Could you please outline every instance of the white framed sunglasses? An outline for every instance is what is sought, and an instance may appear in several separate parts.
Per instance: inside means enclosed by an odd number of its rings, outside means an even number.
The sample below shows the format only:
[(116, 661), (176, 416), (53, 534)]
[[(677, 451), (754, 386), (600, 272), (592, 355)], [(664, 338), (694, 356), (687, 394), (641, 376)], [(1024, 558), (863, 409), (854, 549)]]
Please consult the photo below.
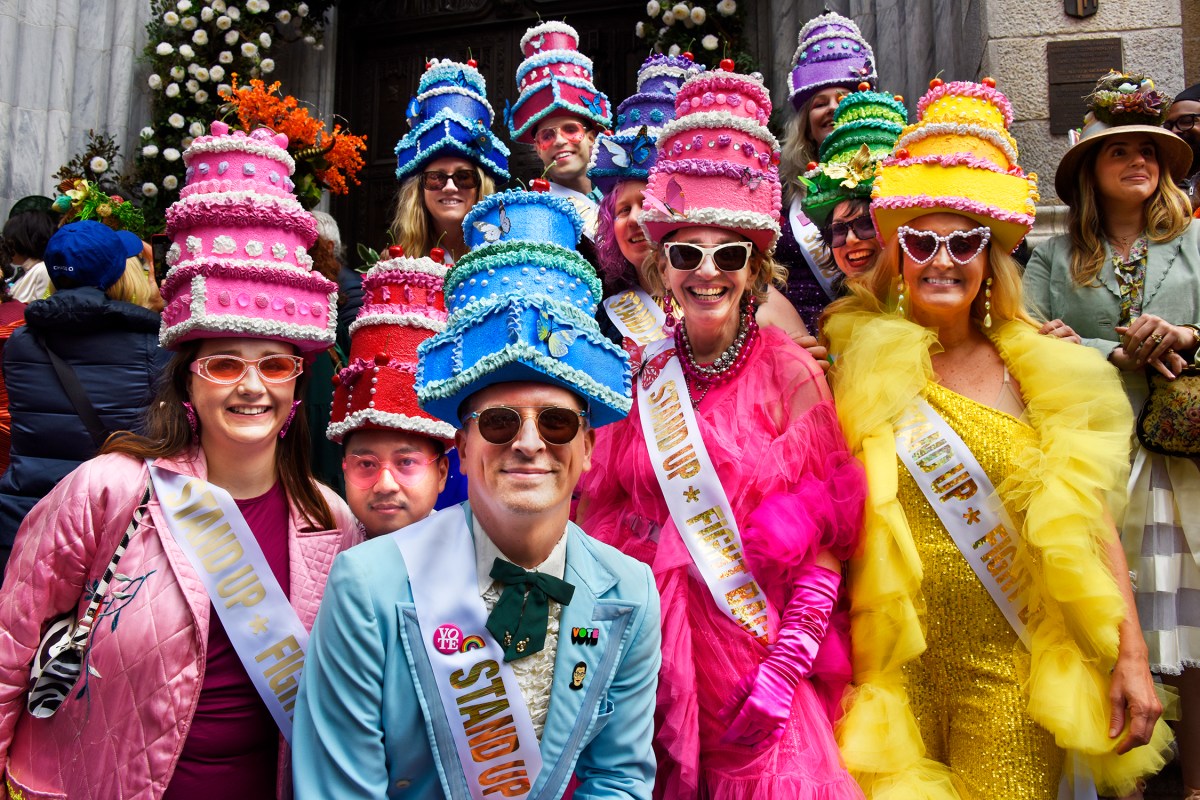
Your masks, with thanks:
[(901, 247), (910, 260), (919, 265), (927, 264), (935, 257), (940, 247), (945, 246), (949, 258), (960, 266), (965, 265), (981, 253), (990, 240), (991, 230), (986, 225), (965, 231), (954, 231), (944, 236), (939, 235), (931, 231), (914, 229), (907, 226), (900, 226), (897, 231)]
[(668, 241), (664, 245), (668, 262), (676, 270), (691, 271), (699, 268), (705, 257), (709, 257), (718, 269), (725, 272), (734, 272), (745, 268), (749, 261), (753, 246), (749, 241), (728, 242), (714, 245), (704, 245), (692, 243)]

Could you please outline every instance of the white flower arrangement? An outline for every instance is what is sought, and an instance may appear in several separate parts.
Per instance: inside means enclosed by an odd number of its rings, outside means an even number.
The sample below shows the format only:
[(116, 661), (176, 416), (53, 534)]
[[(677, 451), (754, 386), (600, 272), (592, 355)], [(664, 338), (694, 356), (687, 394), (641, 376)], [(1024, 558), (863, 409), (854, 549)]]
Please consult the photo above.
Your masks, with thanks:
[(316, 40), (314, 36), (310, 35), (306, 35), (304, 38), (305, 43), (313, 47), (316, 43)]
[(167, 11), (163, 16), (163, 20), (166, 25), (173, 27), (179, 24), (180, 18), (178, 14), (174, 11)]
[(269, 58), (265, 58), (260, 63), (260, 69), (263, 74), (270, 74), (275, 68), (275, 62)]
[(145, 139), (152, 139), (155, 133), (154, 128), (147, 126), (143, 127), (139, 133), (140, 138)]
[(199, 68), (199, 64), (195, 63), (190, 63), (187, 68), (187, 74), (194, 76)]
[(232, 89), (231, 85), (224, 83), (222, 83), (217, 86), (217, 94), (221, 95), (229, 93)]
[(160, 56), (167, 56), (172, 55), (175, 51), (174, 47), (169, 42), (160, 42), (156, 47), (155, 52)]
[(669, 49), (668, 53), (672, 56), (679, 56), (681, 52), (680, 46), (676, 44), (672, 44)]
[(203, 29), (198, 29), (193, 33), (192, 42), (198, 46), (204, 46), (208, 44), (209, 40), (207, 31)]
[(210, 79), (215, 82), (218, 82), (224, 79), (225, 75), (225, 71), (223, 67), (219, 65), (213, 65), (208, 71)]
[(196, 17), (192, 16), (189, 16), (182, 19), (180, 25), (181, 28), (186, 31), (194, 31), (198, 26), (198, 21)]
[(252, 58), (258, 54), (258, 46), (252, 42), (243, 42), (240, 49), (241, 54), (247, 58)]
[(209, 22), (215, 17), (215, 12), (211, 6), (205, 6), (200, 13), (200, 19), (204, 22)]
[(210, 76), (209, 70), (203, 67), (198, 67), (193, 74), (197, 81), (201, 82), (205, 82), (209, 80)]
[(163, 84), (161, 76), (157, 74), (150, 74), (147, 80), (149, 88), (153, 90), (157, 90), (161, 89)]
[(169, 191), (175, 190), (178, 186), (179, 182), (177, 176), (169, 174), (163, 177), (163, 187)]
[(166, 148), (163, 152), (163, 156), (167, 161), (172, 162), (176, 161), (180, 158), (181, 154), (179, 150), (175, 148)]
[(239, 20), (241, 15), (239, 9), (235, 6), (230, 6), (226, 12), (231, 19), (235, 21)]
[(141, 187), (141, 191), (144, 196), (150, 198), (156, 197), (159, 191), (157, 185), (151, 182), (144, 182)]
[(681, 21), (690, 16), (690, 10), (686, 3), (681, 2), (674, 5), (671, 10), (674, 17), (679, 21)]
[(307, 17), (309, 11), (309, 7), (304, 3), (300, 3), (296, 9), (296, 13), (301, 17)]
[(737, 5), (736, 0), (721, 0), (717, 4), (716, 8), (719, 14), (726, 17), (731, 16), (737, 12)]
[(272, 43), (271, 36), (266, 32), (262, 32), (259, 37), (259, 42), (262, 48), (270, 48)]
[(168, 123), (173, 127), (177, 129), (182, 129), (186, 123), (184, 117), (178, 113), (172, 113), (168, 119)]
[(180, 88), (178, 83), (172, 82), (166, 87), (165, 92), (166, 96), (170, 98), (178, 97), (180, 93)]
[(247, 12), (252, 13), (258, 13), (260, 10), (258, 0), (246, 0), (245, 7)]
[(228, 30), (232, 26), (232, 22), (231, 18), (225, 15), (217, 17), (216, 26), (221, 30)]
[(291, 12), (285, 9), (277, 12), (275, 16), (280, 23), (287, 26), (292, 20)]
[(170, 76), (174, 81), (180, 81), (185, 79), (186, 73), (184, 69), (179, 66), (171, 67)]
[(237, 43), (239, 37), (239, 33), (235, 30), (229, 30), (225, 35), (224, 40), (227, 45), (231, 46)]
[(94, 156), (89, 163), (89, 168), (93, 173), (100, 174), (105, 172), (109, 169), (109, 164), (107, 160), (100, 156)]
[(157, 145), (153, 144), (147, 144), (141, 149), (142, 156), (146, 158), (155, 158), (159, 153), (159, 149)]
[(662, 8), (659, 0), (649, 0), (646, 7), (646, 14), (650, 17), (657, 17), (662, 13)]
[(226, 50), (221, 52), (218, 56), (218, 61), (222, 64), (229, 64), (233, 62), (234, 57), (231, 51)]
[(204, 135), (204, 127), (202, 123), (196, 121), (191, 123), (188, 129), (190, 137), (198, 137)]
[(196, 92), (194, 96), (196, 102), (203, 105), (207, 102), (209, 97), (209, 93), (205, 90), (201, 89)]
[(719, 40), (715, 35), (709, 34), (704, 37), (701, 41), (702, 47), (707, 50), (712, 51), (716, 50), (719, 45)]
[(181, 56), (189, 61), (195, 57), (195, 51), (190, 45), (186, 44), (179, 45), (178, 51)]
[(211, 5), (215, 13), (221, 14), (225, 12), (226, 8), (226, 4), (225, 0), (212, 0)]
[(691, 9), (690, 16), (692, 22), (697, 25), (703, 25), (707, 18), (707, 14), (704, 8), (699, 6), (696, 6)]
[(638, 38), (645, 38), (646, 34), (646, 27), (644, 21), (640, 21), (636, 23), (635, 29), (635, 33)]
[(192, 3), (191, 0), (178, 0), (176, 7), (180, 13), (189, 11), (192, 7)]
[(674, 25), (676, 21), (675, 17), (671, 10), (669, 9), (663, 13), (662, 20), (665, 25), (669, 27)]
[(189, 93), (194, 94), (199, 90), (199, 84), (197, 80), (194, 79), (190, 79), (185, 83), (185, 87)]
[(181, 142), (181, 147), (186, 151), (191, 145), (194, 140), (192, 136), (185, 136)]

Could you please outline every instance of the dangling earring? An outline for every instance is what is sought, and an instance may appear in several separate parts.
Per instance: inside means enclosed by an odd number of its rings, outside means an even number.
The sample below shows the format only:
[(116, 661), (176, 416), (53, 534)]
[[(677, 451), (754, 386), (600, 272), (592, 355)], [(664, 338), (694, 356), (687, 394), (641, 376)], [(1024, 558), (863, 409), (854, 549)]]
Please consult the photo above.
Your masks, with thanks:
[(898, 295), (896, 309), (896, 313), (900, 316), (905, 316), (905, 311), (903, 306), (905, 289), (905, 283), (902, 273), (899, 277), (898, 291)]
[(192, 403), (183, 400), (181, 404), (184, 408), (189, 426), (193, 435), (198, 434), (198, 418), (196, 414)]
[(674, 313), (676, 306), (672, 292), (668, 289), (662, 299), (661, 304), (665, 313), (664, 332), (669, 334), (673, 332), (679, 322)]
[(992, 322), (990, 313), (991, 303), (991, 295), (992, 277), (988, 277), (985, 284), (985, 315), (983, 321), (983, 328), (990, 329)]
[(283, 439), (286, 435), (295, 416), (298, 407), (302, 402), (299, 400), (294, 400), (290, 411), (279, 433), (279, 438)]

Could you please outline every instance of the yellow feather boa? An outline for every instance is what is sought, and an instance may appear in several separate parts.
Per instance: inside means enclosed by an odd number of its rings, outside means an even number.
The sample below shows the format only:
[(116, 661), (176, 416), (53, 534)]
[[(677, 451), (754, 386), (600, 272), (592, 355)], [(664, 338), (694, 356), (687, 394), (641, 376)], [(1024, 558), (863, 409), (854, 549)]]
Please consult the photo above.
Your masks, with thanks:
[[(1039, 445), (1017, 455), (1012, 473), (997, 489), (1007, 507), (1023, 520), (1021, 532), (1033, 562), (1030, 607), (1031, 674), (1026, 687), (1029, 713), (1091, 772), (1102, 793), (1123, 795), (1132, 790), (1136, 779), (1160, 770), (1172, 734), (1160, 719), (1151, 744), (1117, 757), (1109, 735), (1109, 676), (1117, 655), (1124, 603), (1103, 552), (1114, 534), (1105, 511), (1120, 515), (1129, 467), (1130, 408), (1116, 372), (1093, 350), (1039, 334), (1028, 324), (1010, 320), (988, 333), (1026, 400), (1028, 420), (1038, 433)], [(854, 684), (837, 737), (848, 767), (872, 800), (957, 800), (962, 796), (948, 768), (928, 758), (908, 702), (902, 666), (924, 652), (921, 561), (897, 495), (897, 467), (892, 422), (934, 377), (929, 352), (938, 346), (934, 332), (893, 314), (844, 312), (829, 319), (824, 329), (837, 359), (831, 376), (839, 417), (849, 445), (866, 468), (869, 494), (862, 539), (849, 571)]]

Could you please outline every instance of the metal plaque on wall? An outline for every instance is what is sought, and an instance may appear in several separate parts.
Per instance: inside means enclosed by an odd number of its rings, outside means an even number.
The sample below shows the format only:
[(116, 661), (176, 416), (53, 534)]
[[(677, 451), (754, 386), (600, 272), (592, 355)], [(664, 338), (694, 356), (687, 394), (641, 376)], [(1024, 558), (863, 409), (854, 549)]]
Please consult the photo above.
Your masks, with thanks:
[(1047, 63), (1050, 127), (1051, 134), (1061, 135), (1080, 125), (1086, 110), (1085, 98), (1094, 87), (1097, 80), (1109, 71), (1123, 69), (1122, 41), (1119, 37), (1051, 42), (1047, 44)]
[(1064, 0), (1064, 12), (1069, 16), (1079, 18), (1084, 18), (1095, 14), (1098, 9), (1098, 0)]

